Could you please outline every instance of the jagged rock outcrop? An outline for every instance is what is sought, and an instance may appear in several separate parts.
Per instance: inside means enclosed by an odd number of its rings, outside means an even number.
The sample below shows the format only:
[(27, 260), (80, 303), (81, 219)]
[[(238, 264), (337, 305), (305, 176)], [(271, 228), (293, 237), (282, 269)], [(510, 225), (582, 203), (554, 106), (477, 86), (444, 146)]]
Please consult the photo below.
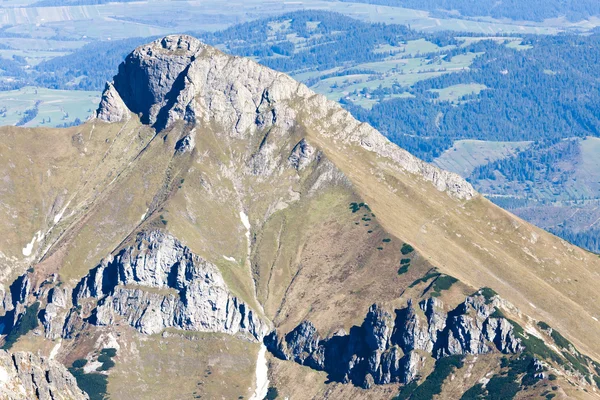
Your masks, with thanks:
[(286, 360), (291, 360), (318, 370), (329, 372), (330, 379), (341, 382), (349, 382), (367, 388), (374, 384), (385, 384), (393, 382), (409, 383), (417, 377), (425, 362), (427, 354), (435, 358), (453, 355), (480, 354), (498, 351), (505, 353), (514, 353), (524, 350), (523, 346), (513, 333), (513, 326), (504, 318), (491, 317), (496, 308), (481, 295), (475, 295), (466, 298), (462, 304), (447, 313), (443, 309), (443, 304), (439, 299), (431, 298), (422, 301), (417, 310), (410, 299), (405, 309), (396, 310), (395, 317), (377, 305), (371, 306), (362, 325), (351, 329), (349, 334), (339, 334), (323, 340), (310, 321), (305, 321), (285, 336), (279, 336), (275, 330), (265, 338), (266, 347), (277, 357)]
[(50, 339), (54, 340), (61, 337), (67, 314), (69, 302), (69, 289), (57, 286), (56, 286), (49, 290), (47, 298), (47, 304), (44, 310), (42, 311), (40, 319), (45, 329), (45, 336)]
[(157, 126), (158, 130), (165, 128), (171, 120), (168, 114), (173, 111), (175, 115), (182, 112), (187, 119), (191, 119), (195, 116), (191, 107), (179, 110), (183, 99), (178, 98), (187, 84), (193, 84), (192, 73), (194, 61), (208, 48), (204, 44), (187, 36), (169, 36), (145, 46), (140, 47), (133, 51), (119, 67), (119, 72), (114, 79), (114, 86), (129, 109), (133, 112), (140, 115), (143, 123)]
[(108, 82), (105, 87), (97, 110), (95, 114), (95, 117), (103, 121), (111, 123), (118, 122), (128, 119), (130, 112), (112, 83)]
[[(111, 325), (121, 318), (142, 333), (147, 334), (157, 333), (168, 327), (205, 332), (222, 332), (232, 334), (242, 333), (256, 340), (261, 340), (268, 328), (256, 313), (245, 303), (230, 293), (220, 272), (216, 266), (192, 253), (190, 249), (169, 234), (157, 230), (138, 234), (135, 245), (125, 248), (113, 257), (109, 257), (82, 279), (73, 292), (73, 304), (77, 305), (90, 298), (99, 300), (88, 321), (97, 325)], [(70, 325), (83, 323), (72, 312), (68, 319), (65, 334), (72, 331)]]
[(17, 352), (13, 354), (0, 349), (0, 399), (21, 400), (37, 399), (44, 400), (81, 400), (90, 398), (77, 385), (76, 380), (63, 365), (55, 361), (24, 352)]
[[(482, 295), (467, 297), (465, 301), (454, 310), (448, 313), (445, 328), (437, 334), (440, 336), (433, 346), (437, 357), (458, 354), (482, 354), (497, 350), (506, 353), (513, 353), (523, 350), (521, 343), (513, 334), (513, 326), (506, 318), (493, 316), (496, 307)], [(438, 310), (438, 318), (443, 317)], [(431, 315), (432, 320), (437, 318)]]
[[(218, 126), (222, 132), (233, 138), (248, 137), (265, 128), (278, 128), (277, 135), (289, 135), (293, 127), (300, 126), (326, 137), (332, 137), (348, 144), (355, 144), (388, 158), (398, 167), (417, 175), (430, 182), (439, 190), (461, 199), (469, 199), (477, 195), (472, 186), (456, 174), (442, 170), (418, 159), (395, 145), (366, 123), (360, 123), (338, 104), (314, 93), (304, 85), (283, 74), (260, 65), (249, 59), (229, 56), (190, 36), (179, 35), (166, 37), (138, 48), (121, 64), (112, 84), (108, 84), (96, 114), (98, 118), (109, 122), (122, 120), (126, 114), (122, 105), (140, 116), (143, 123), (151, 125), (158, 131), (167, 129), (180, 119), (191, 126)], [(289, 163), (300, 170), (312, 153), (306, 142), (301, 142), (294, 150)], [(273, 170), (264, 162), (273, 152), (273, 147), (265, 141), (254, 156), (264, 168), (252, 168), (258, 174)]]
[(17, 322), (19, 318), (25, 311), (27, 303), (31, 290), (31, 282), (27, 273), (20, 276), (10, 285), (9, 290), (4, 292), (3, 301), (4, 315), (0, 317), (0, 334), (7, 333)]
[(291, 166), (297, 170), (301, 170), (305, 167), (312, 162), (313, 156), (315, 152), (315, 148), (308, 143), (305, 139), (302, 139), (293, 149), (288, 159)]

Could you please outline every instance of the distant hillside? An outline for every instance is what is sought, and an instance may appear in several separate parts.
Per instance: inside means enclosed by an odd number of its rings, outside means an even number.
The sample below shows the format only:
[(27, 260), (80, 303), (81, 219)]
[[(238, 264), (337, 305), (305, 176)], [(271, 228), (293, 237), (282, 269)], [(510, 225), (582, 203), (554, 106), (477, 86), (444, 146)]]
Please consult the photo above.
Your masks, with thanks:
[(47, 7), (70, 6), (95, 5), (105, 4), (110, 3), (122, 3), (136, 1), (134, 0), (42, 0), (31, 4), (27, 6), (32, 7)]
[(596, 0), (503, 0), (499, 1), (493, 0), (482, 0), (478, 1), (466, 0), (340, 0), (347, 2), (358, 2), (416, 9), (437, 12), (457, 12), (461, 15), (470, 17), (485, 16), (496, 18), (508, 18), (514, 20), (539, 21), (564, 16), (572, 21), (576, 21), (600, 14), (600, 3)]

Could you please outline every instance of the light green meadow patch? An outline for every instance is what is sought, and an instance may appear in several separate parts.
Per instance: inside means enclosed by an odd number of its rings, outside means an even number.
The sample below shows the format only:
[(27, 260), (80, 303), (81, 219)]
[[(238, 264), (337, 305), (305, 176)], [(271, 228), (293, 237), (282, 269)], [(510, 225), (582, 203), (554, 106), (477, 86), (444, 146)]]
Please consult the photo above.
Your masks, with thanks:
[(454, 142), (454, 145), (433, 161), (433, 164), (443, 169), (457, 173), (464, 177), (468, 177), (476, 167), (504, 158), (514, 155), (519, 151), (523, 151), (531, 145), (531, 142), (498, 142), (475, 140), (460, 140)]
[(470, 84), (460, 84), (454, 85), (441, 89), (432, 89), (429, 91), (434, 92), (439, 94), (439, 101), (445, 101), (456, 102), (460, 100), (466, 95), (475, 94), (475, 95), (486, 89), (487, 89), (487, 85), (472, 83)]
[[(346, 99), (351, 101), (356, 105), (360, 106), (366, 109), (370, 109), (381, 101), (379, 98), (368, 98), (364, 96), (360, 95), (361, 96), (350, 96)], [(408, 98), (415, 97), (414, 95), (408, 92), (405, 92), (400, 94), (394, 94), (384, 97), (382, 101), (399, 98)]]
[(32, 87), (25, 87), (18, 90), (0, 92), (0, 125), (15, 125), (22, 119), (26, 110), (33, 109), (38, 101), (38, 112), (36, 117), (24, 125), (28, 127), (42, 126), (51, 127), (71, 123), (78, 117), (83, 122), (90, 116), (99, 102), (100, 92), (56, 90)]
[(514, 49), (520, 51), (528, 50), (534, 47), (531, 45), (524, 45), (523, 46), (522, 41), (510, 41), (506, 46), (506, 47)]

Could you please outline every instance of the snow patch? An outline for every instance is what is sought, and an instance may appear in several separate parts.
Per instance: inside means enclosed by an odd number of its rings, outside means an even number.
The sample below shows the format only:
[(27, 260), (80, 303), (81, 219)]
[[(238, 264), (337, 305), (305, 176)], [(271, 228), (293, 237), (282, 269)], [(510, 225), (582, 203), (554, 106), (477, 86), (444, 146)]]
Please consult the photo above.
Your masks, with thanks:
[(55, 215), (54, 219), (53, 220), (54, 224), (58, 223), (62, 217), (66, 209), (66, 206), (62, 211)]
[(61, 211), (56, 215), (55, 216), (53, 220), (55, 225), (56, 224), (62, 219), (62, 218), (64, 214), (71, 202), (75, 195), (73, 195), (70, 200), (69, 200)]
[(250, 231), (251, 227), (249, 219), (247, 215), (244, 211), (240, 211), (239, 215), (243, 225), (246, 229), (246, 233), (245, 235), (247, 239), (248, 252), (248, 256), (249, 258), (251, 248), (251, 244), (250, 237), (251, 236)]
[(9, 381), (9, 376), (8, 372), (5, 368), (1, 367), (0, 368), (0, 383), (7, 384)]
[(39, 243), (43, 238), (44, 236), (41, 231), (38, 231), (33, 237), (30, 243), (27, 244), (22, 250), (23, 255), (27, 257), (30, 256), (33, 250), (34, 243), (37, 242)]
[(240, 218), (244, 226), (247, 230), (250, 230), (251, 227), (248, 216), (246, 215), (244, 211), (240, 211), (239, 216), (240, 214)]
[(237, 262), (235, 258), (223, 255), (223, 258), (228, 261), (236, 263)]
[(266, 346), (262, 343), (260, 349), (258, 353), (256, 369), (256, 389), (250, 400), (261, 400), (265, 398), (267, 394), (269, 382), (268, 377), (268, 367), (266, 357)]
[(58, 342), (58, 343), (53, 347), (50, 353), (49, 358), (50, 359), (54, 359), (58, 353), (59, 348), (60, 349), (62, 340), (61, 342), (60, 338)]
[(92, 362), (88, 362), (83, 368), (84, 372), (87, 374), (95, 372), (99, 368), (104, 364), (98, 361), (94, 361)]

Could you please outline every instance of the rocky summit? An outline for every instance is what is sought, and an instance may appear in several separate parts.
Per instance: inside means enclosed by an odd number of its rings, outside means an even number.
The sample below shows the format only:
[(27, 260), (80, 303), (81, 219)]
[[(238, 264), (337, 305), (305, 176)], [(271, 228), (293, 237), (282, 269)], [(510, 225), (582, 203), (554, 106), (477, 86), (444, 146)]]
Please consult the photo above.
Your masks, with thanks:
[(597, 398), (600, 383), (599, 258), (530, 225), (487, 201), (459, 176), (423, 162), (393, 144), (367, 124), (358, 122), (344, 109), (289, 77), (244, 58), (232, 57), (187, 35), (165, 37), (136, 49), (124, 60), (112, 82), (108, 82), (94, 117), (81, 126), (59, 129), (0, 128), (0, 204), (5, 215), (0, 222), (0, 335), (0, 397), (12, 399), (179, 399), (183, 398), (314, 399), (424, 399)]

